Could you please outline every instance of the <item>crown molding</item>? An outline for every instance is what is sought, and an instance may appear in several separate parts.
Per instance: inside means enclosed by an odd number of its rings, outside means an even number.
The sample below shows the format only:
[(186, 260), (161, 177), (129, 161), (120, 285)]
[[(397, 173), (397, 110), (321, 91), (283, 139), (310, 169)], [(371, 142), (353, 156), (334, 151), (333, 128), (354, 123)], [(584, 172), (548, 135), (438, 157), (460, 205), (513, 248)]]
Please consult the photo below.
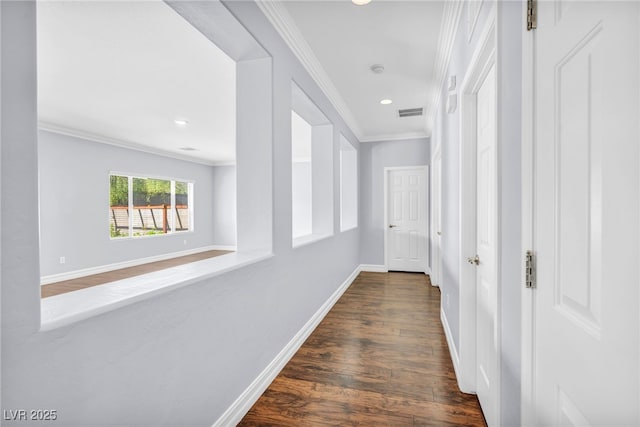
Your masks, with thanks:
[(45, 122), (38, 122), (38, 129), (53, 133), (82, 139), (94, 142), (147, 153), (184, 161), (211, 166), (218, 166), (230, 164), (229, 162), (216, 162), (200, 158), (180, 154), (136, 143), (116, 139), (95, 134), (77, 129), (62, 126)]
[(429, 137), (426, 133), (422, 132), (413, 132), (409, 133), (397, 134), (383, 135), (379, 135), (369, 136), (359, 140), (364, 143), (369, 142), (393, 141), (397, 141), (415, 139), (427, 138)]
[(313, 79), (354, 134), (358, 140), (362, 140), (364, 135), (359, 127), (353, 114), (336, 88), (310, 47), (288, 12), (281, 2), (269, 0), (259, 0), (255, 2), (265, 15)]
[(463, 0), (451, 0), (445, 2), (444, 6), (442, 22), (438, 39), (438, 47), (433, 73), (435, 84), (432, 90), (431, 98), (427, 105), (425, 117), (427, 134), (430, 135), (432, 131), (436, 113), (441, 99), (442, 89), (445, 82), (446, 75), (449, 65), (454, 43), (460, 24), (460, 18), (463, 7)]

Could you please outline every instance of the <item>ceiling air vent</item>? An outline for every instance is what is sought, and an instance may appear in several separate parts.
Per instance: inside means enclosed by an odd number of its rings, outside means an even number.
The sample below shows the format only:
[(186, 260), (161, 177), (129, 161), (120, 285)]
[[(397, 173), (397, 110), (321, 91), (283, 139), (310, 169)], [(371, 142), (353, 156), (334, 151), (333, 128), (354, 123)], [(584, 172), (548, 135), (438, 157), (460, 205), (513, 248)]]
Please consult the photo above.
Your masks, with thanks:
[(404, 117), (421, 116), (423, 115), (423, 109), (421, 106), (420, 108), (416, 108), (402, 109), (398, 110), (398, 113), (400, 118)]

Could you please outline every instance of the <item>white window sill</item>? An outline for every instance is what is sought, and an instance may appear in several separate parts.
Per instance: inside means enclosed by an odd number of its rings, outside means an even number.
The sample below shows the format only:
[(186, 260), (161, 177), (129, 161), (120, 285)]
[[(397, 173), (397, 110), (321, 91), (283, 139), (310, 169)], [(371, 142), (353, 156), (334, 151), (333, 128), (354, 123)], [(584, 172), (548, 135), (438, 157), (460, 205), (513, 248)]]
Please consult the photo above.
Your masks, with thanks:
[(341, 232), (345, 232), (357, 229), (358, 227), (358, 225), (354, 225), (350, 226), (345, 227), (347, 228), (341, 229)]
[(294, 238), (292, 242), (292, 248), (296, 248), (314, 243), (327, 238), (332, 237), (332, 234), (311, 234)]
[(42, 299), (41, 304), (41, 331), (47, 331), (80, 321), (184, 286), (212, 277), (223, 274), (272, 257), (272, 253), (268, 251), (254, 251), (256, 252), (233, 253), (207, 259), (105, 284)]

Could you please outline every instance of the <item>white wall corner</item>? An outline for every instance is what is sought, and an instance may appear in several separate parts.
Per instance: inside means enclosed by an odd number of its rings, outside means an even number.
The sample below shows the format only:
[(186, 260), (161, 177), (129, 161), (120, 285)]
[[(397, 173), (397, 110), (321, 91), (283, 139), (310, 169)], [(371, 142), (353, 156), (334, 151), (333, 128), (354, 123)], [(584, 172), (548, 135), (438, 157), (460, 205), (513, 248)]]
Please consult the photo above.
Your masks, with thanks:
[(311, 334), (357, 277), (361, 270), (359, 265), (340, 286), (325, 302), (269, 364), (258, 376), (231, 405), (213, 425), (212, 427), (224, 427), (237, 425), (251, 408)]

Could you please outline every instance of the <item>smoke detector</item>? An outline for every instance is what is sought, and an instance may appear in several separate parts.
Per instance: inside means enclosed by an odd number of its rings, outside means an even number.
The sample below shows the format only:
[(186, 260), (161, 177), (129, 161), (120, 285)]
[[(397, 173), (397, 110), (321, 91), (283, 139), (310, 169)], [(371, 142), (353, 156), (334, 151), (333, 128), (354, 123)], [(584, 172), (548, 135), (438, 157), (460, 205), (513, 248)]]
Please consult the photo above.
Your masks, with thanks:
[(385, 69), (383, 65), (379, 64), (374, 64), (370, 66), (370, 70), (375, 74), (381, 74), (383, 73)]

